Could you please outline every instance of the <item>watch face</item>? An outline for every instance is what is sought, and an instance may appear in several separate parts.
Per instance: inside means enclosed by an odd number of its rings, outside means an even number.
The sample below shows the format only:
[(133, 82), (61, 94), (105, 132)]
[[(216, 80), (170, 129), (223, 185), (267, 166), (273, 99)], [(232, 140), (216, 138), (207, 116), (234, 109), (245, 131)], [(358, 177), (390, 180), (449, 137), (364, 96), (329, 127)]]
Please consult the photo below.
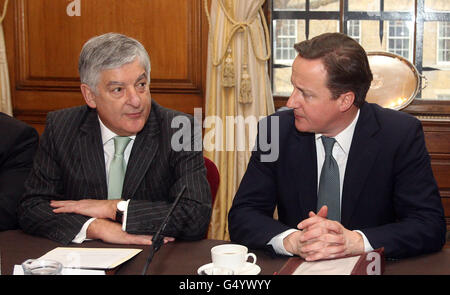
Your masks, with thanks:
[(119, 203), (118, 201), (117, 208), (119, 211), (124, 212), (126, 210), (127, 202), (128, 201), (120, 201)]

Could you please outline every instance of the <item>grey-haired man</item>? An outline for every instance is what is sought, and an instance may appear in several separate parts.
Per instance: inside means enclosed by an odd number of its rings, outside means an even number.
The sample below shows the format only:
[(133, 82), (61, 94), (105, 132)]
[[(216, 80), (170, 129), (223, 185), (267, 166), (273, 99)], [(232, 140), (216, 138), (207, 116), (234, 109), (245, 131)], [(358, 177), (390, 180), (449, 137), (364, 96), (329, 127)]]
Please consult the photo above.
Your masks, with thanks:
[[(163, 234), (166, 242), (175, 238), (192, 240), (203, 238), (208, 227), (211, 214), (211, 198), (202, 153), (193, 149), (175, 151), (171, 146), (171, 137), (177, 130), (170, 127), (173, 117), (188, 115), (164, 108), (152, 101), (149, 88), (150, 78), (150, 60), (144, 47), (135, 39), (117, 33), (108, 33), (91, 39), (84, 45), (79, 58), (79, 69), (81, 81), (81, 91), (87, 105), (48, 113), (46, 126), (35, 160), (33, 170), (26, 184), (26, 192), (19, 206), (20, 225), (28, 233), (40, 235), (65, 244), (72, 242), (79, 243), (87, 239), (99, 239), (109, 243), (126, 244), (150, 244), (152, 236), (157, 230), (175, 199), (184, 186), (187, 187)], [(193, 145), (198, 134), (191, 132)], [(121, 168), (123, 172), (117, 172), (117, 162)], [(193, 117), (189, 118), (193, 129)], [(121, 148), (118, 142), (125, 141)], [(122, 173), (122, 178), (115, 178)]]

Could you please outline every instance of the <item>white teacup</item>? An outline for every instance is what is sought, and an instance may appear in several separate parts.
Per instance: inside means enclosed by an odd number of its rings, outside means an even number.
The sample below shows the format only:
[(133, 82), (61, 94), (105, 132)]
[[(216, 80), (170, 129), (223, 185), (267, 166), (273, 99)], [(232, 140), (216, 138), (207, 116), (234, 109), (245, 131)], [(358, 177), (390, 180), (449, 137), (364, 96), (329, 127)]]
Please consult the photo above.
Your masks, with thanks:
[(242, 245), (234, 244), (224, 244), (216, 246), (211, 249), (211, 254), (212, 260), (214, 267), (225, 268), (232, 269), (236, 273), (240, 270), (244, 268), (246, 264), (249, 257), (253, 258), (252, 264), (255, 264), (257, 260), (255, 253), (248, 253), (248, 248)]

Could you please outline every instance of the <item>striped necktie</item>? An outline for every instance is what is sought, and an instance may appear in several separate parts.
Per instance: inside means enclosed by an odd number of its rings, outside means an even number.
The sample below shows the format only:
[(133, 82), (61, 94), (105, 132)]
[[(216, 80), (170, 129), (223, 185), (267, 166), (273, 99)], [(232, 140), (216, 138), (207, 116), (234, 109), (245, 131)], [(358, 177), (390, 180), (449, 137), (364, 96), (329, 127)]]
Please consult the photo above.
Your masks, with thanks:
[(108, 189), (108, 199), (120, 199), (122, 196), (122, 191), (124, 178), (126, 170), (126, 163), (124, 157), (124, 152), (131, 138), (127, 137), (116, 136), (114, 139), (114, 144), (115, 150), (113, 158), (110, 164), (109, 174)]

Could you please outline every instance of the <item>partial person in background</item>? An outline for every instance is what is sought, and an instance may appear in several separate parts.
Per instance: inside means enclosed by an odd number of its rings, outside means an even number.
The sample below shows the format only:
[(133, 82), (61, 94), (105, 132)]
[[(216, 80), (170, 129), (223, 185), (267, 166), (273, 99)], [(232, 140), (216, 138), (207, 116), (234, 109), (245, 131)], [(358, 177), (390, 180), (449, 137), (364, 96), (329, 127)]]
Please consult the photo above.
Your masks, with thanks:
[[(192, 240), (204, 238), (211, 217), (211, 195), (201, 150), (192, 148), (193, 144), (201, 139), (195, 139), (194, 125), (192, 116), (165, 108), (152, 101), (150, 93), (150, 59), (144, 47), (136, 40), (120, 34), (108, 33), (91, 39), (84, 45), (79, 58), (79, 70), (81, 81), (81, 89), (86, 105), (48, 113), (46, 125), (31, 175), (26, 184), (26, 192), (20, 204), (20, 226), (28, 233), (39, 235), (66, 244), (71, 242), (80, 243), (87, 239), (99, 239), (105, 242), (120, 244), (151, 244), (152, 236), (158, 229), (180, 191), (187, 187), (163, 233), (166, 243), (174, 238)], [(178, 151), (171, 147), (171, 138), (179, 130), (171, 127), (172, 119), (180, 116), (188, 118), (192, 127), (190, 141), (187, 147)]]
[(0, 231), (9, 230), (18, 228), (17, 211), (17, 205), (25, 190), (24, 184), (32, 167), (34, 155), (38, 147), (39, 136), (36, 130), (32, 127), (6, 114), (0, 112)]
[[(231, 240), (255, 248), (266, 248), (282, 255), (298, 255), (309, 261), (354, 255), (384, 247), (386, 257), (402, 258), (440, 250), (445, 243), (446, 225), (439, 191), (431, 169), (430, 158), (426, 148), (421, 122), (411, 115), (364, 102), (372, 80), (372, 75), (365, 51), (356, 41), (341, 33), (327, 33), (295, 45), (298, 55), (293, 63), (291, 82), (294, 89), (287, 103), (290, 110), (278, 112), (266, 118), (267, 128), (259, 130), (258, 137), (279, 138), (279, 158), (269, 163), (262, 160), (264, 155), (271, 152), (258, 145), (253, 153), (229, 213), (229, 229)], [(275, 129), (279, 136), (261, 130), (273, 131), (271, 125), (277, 123), (280, 127)], [(278, 211), (278, 221), (273, 218), (275, 206)]]

